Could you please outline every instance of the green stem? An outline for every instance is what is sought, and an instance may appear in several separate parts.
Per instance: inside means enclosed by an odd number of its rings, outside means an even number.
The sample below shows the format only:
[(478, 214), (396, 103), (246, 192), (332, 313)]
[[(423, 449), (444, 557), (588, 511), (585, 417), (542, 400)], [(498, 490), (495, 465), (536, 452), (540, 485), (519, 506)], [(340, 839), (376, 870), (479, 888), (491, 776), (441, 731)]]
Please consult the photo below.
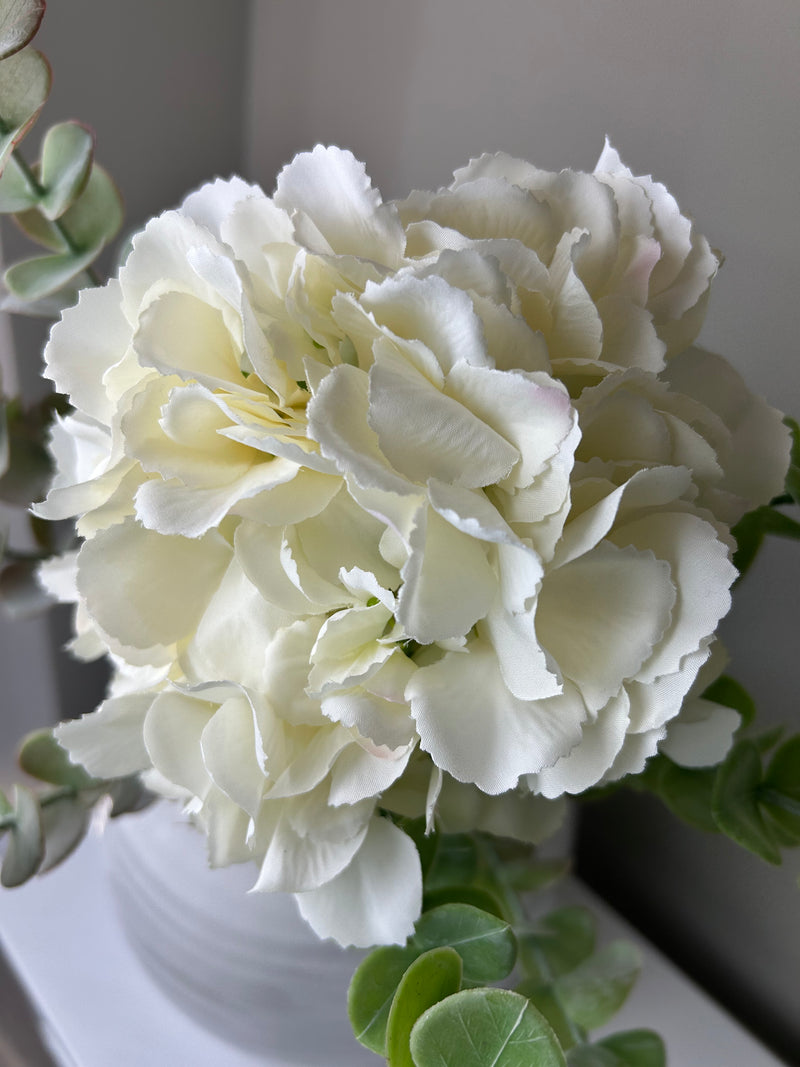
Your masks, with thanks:
[[(48, 793), (38, 796), (38, 801), (40, 808), (45, 808), (63, 799), (77, 796), (80, 790), (73, 786), (62, 786)], [(10, 829), (13, 829), (16, 825), (16, 814), (12, 812), (0, 817), (0, 832)]]
[[(18, 149), (14, 148), (11, 153), (29, 188), (37, 198), (41, 198), (46, 193), (46, 189), (41, 185), (34, 173)], [(83, 251), (77, 244), (74, 239), (60, 219), (48, 220), (60, 236), (71, 253), (77, 256)], [(102, 285), (102, 280), (93, 267), (89, 266), (84, 271), (93, 286), (98, 286)], [(5, 121), (0, 117), (0, 134), (6, 135), (11, 131)]]
[(793, 815), (800, 816), (800, 800), (796, 799), (768, 786), (763, 786), (758, 789), (759, 799), (763, 802), (783, 810)]

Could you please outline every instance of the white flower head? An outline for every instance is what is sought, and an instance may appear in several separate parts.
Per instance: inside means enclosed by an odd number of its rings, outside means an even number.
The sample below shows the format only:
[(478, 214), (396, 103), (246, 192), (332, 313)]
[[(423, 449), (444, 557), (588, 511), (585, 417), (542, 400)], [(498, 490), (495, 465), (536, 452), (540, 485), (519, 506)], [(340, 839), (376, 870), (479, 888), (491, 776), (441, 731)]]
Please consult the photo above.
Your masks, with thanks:
[[(662, 185), (633, 175), (607, 145), (594, 174), (546, 172), (504, 155), (483, 156), (458, 172), (449, 188), (385, 204), (352, 154), (319, 146), (283, 168), (274, 198), (236, 179), (205, 186), (145, 227), (117, 279), (83, 296), (54, 329), (47, 350), (48, 371), (75, 407), (52, 434), (57, 473), (40, 515), (77, 518), (83, 546), (45, 577), (58, 596), (77, 604), (78, 653), (111, 655), (115, 673), (109, 697), (95, 712), (58, 730), (61, 742), (96, 775), (144, 773), (169, 795), (181, 795), (208, 836), (211, 863), (256, 862), (255, 890), (295, 892), (313, 928), (346, 943), (403, 942), (419, 913), (422, 876), (413, 843), (384, 813), (425, 816), (430, 826), (480, 829), (538, 840), (556, 825), (563, 796), (639, 769), (662, 742), (686, 762), (722, 758), (732, 725), (696, 692), (729, 602), (731, 522), (783, 479), (789, 441), (776, 413), (754, 398), (724, 361), (692, 347), (718, 260)], [(751, 460), (755, 439), (763, 482)]]

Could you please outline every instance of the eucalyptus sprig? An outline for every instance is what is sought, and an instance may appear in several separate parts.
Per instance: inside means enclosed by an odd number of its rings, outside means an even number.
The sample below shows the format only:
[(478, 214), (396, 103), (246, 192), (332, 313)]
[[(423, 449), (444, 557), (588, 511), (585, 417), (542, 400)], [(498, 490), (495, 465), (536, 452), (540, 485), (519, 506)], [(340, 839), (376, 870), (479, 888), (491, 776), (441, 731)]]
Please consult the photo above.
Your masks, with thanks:
[(0, 5), (0, 214), (11, 215), (24, 233), (49, 253), (26, 259), (7, 268), (4, 279), (10, 298), (3, 303), (6, 309), (50, 316), (74, 301), (79, 288), (101, 282), (91, 265), (122, 225), (123, 213), (121, 198), (109, 174), (94, 161), (94, 136), (88, 128), (74, 120), (53, 125), (43, 136), (40, 161), (30, 166), (18, 147), (33, 126), (50, 93), (52, 74), (45, 56), (29, 45), (40, 25), (45, 7), (43, 0), (1, 0)]
[(102, 798), (110, 798), (110, 817), (141, 808), (150, 800), (149, 796), (136, 777), (107, 780), (96, 779), (71, 761), (48, 729), (29, 734), (22, 743), (18, 756), (22, 771), (53, 788), (36, 791), (24, 785), (15, 785), (12, 802), (0, 791), (0, 837), (8, 836), (0, 872), (0, 883), (5, 887), (16, 887), (53, 868), (69, 856), (85, 837), (93, 811)]
[(424, 839), (420, 824), (402, 824), (421, 844), (425, 891), (423, 913), (405, 946), (384, 946), (370, 953), (356, 970), (349, 990), (348, 1011), (356, 1038), (393, 1067), (642, 1067), (664, 1067), (664, 1044), (656, 1034), (643, 1030), (624, 1032), (594, 1043), (588, 1032), (606, 1024), (621, 1006), (637, 978), (641, 963), (637, 949), (621, 940), (597, 949), (595, 919), (585, 907), (561, 907), (534, 920), (528, 916), (521, 892), (545, 888), (565, 872), (565, 864), (542, 863), (516, 843), (498, 842), (482, 834), (436, 834)]

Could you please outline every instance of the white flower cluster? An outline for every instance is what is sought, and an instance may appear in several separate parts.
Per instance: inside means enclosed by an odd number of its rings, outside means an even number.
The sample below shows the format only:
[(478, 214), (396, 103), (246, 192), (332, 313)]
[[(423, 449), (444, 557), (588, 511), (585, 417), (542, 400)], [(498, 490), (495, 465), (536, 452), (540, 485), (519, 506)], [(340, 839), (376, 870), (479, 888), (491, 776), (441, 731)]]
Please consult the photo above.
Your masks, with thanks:
[(83, 547), (43, 573), (51, 592), (77, 605), (74, 651), (86, 659), (108, 652), (116, 670), (109, 697), (96, 711), (57, 731), (73, 758), (103, 777), (145, 771), (154, 787), (183, 798), (208, 835), (211, 864), (257, 861), (256, 889), (291, 891), (317, 932), (359, 945), (404, 940), (420, 910), (421, 878), (415, 845), (384, 813), (421, 814), (454, 830), (472, 826), (538, 841), (558, 822), (559, 798), (639, 770), (659, 746), (700, 765), (722, 758), (736, 716), (696, 696), (718, 670), (714, 633), (731, 600), (730, 524), (781, 490), (790, 446), (779, 414), (751, 395), (725, 361), (693, 347), (718, 260), (663, 186), (630, 172), (607, 145), (594, 173), (549, 173), (500, 154), (474, 160), (444, 189), (385, 204), (352, 154), (318, 146), (283, 169), (273, 198), (237, 179), (209, 184), (145, 227), (116, 280), (84, 294), (54, 329), (46, 353), (50, 376), (75, 406), (52, 436), (58, 472), (40, 515), (77, 518)]

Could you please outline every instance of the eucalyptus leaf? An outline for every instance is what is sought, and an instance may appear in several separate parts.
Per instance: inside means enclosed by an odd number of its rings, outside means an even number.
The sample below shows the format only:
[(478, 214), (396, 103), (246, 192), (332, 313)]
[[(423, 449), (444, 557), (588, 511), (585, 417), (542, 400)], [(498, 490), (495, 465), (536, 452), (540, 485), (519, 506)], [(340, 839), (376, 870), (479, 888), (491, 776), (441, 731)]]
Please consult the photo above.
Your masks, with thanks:
[(800, 804), (800, 734), (785, 741), (774, 754), (768, 766), (764, 779), (764, 786), (770, 789), (776, 790), (782, 794), (795, 800)]
[(761, 758), (757, 745), (751, 741), (742, 740), (736, 743), (718, 769), (712, 802), (714, 818), (723, 832), (739, 844), (773, 864), (781, 864), (781, 855), (774, 838), (760, 811), (758, 793), (762, 778)]
[(11, 563), (0, 569), (0, 601), (6, 613), (13, 618), (18, 619), (30, 618), (52, 605), (53, 601), (37, 580), (38, 562), (25, 560)]
[(42, 499), (51, 479), (52, 461), (40, 438), (40, 430), (35, 419), (20, 411), (16, 405), (8, 404), (5, 409), (6, 445), (8, 452), (7, 466), (0, 478), (0, 500), (16, 505), (29, 506), (32, 501)]
[(529, 981), (525, 981), (515, 988), (517, 992), (528, 998), (537, 1010), (544, 1016), (556, 1035), (562, 1047), (566, 1051), (576, 1044), (576, 1040), (583, 1037), (583, 1032), (567, 1015), (551, 983), (537, 983)]
[(0, 59), (13, 54), (25, 47), (35, 35), (41, 23), (45, 8), (45, 0), (4, 0), (0, 5)]
[(41, 192), (30, 181), (25, 171), (20, 165), (14, 155), (10, 155), (0, 176), (0, 213), (7, 214), (26, 211), (36, 206), (41, 198)]
[(720, 829), (713, 815), (713, 796), (717, 772), (717, 768), (685, 768), (664, 757), (664, 765), (659, 779), (658, 792), (662, 799), (674, 814), (690, 825), (709, 833), (719, 833)]
[(0, 819), (12, 813), (14, 809), (12, 804), (9, 801), (4, 792), (0, 789)]
[(737, 542), (737, 547), (732, 560), (741, 577), (747, 572), (757, 554), (765, 535), (770, 534), (796, 540), (800, 539), (800, 523), (771, 505), (765, 505), (747, 513), (731, 530)]
[(14, 810), (15, 824), (9, 832), (8, 841), (0, 872), (0, 884), (8, 888), (20, 885), (29, 880), (37, 871), (44, 856), (44, 841), (39, 804), (35, 794), (26, 787), (17, 785), (15, 789)]
[(458, 952), (463, 962), (463, 977), (465, 982), (482, 984), (503, 980), (513, 969), (516, 958), (516, 941), (509, 924), (496, 916), (466, 904), (455, 903), (444, 905), (422, 914), (410, 943), (421, 953), (440, 946), (450, 946)]
[(510, 885), (517, 891), (538, 892), (557, 882), (569, 872), (571, 865), (570, 858), (547, 860), (532, 860), (526, 863), (520, 862), (504, 866), (504, 873)]
[(438, 845), (426, 875), (425, 886), (427, 891), (457, 885), (463, 885), (471, 883), (478, 873), (478, 853), (475, 841), (468, 834), (440, 834)]
[(418, 1067), (565, 1067), (565, 1059), (556, 1037), (546, 1020), (525, 998), (509, 990), (497, 989), (474, 989), (460, 992), (438, 1003), (423, 1014), (413, 1028), (410, 1042), (413, 1061)]
[(442, 947), (425, 952), (410, 965), (401, 979), (392, 1003), (388, 1018), (386, 1038), (386, 1052), (389, 1067), (415, 1067), (410, 1050), (410, 1037), (412, 1029), (417, 1020), (426, 1010), (445, 998), (459, 991), (461, 985), (462, 967), (461, 958), (453, 948)]
[(558, 978), (554, 984), (555, 991), (565, 1011), (572, 1020), (584, 1029), (591, 1030), (604, 1025), (622, 1005), (635, 982), (641, 969), (641, 955), (634, 945), (625, 941), (615, 941), (604, 947), (569, 973)]
[(39, 206), (46, 218), (52, 220), (60, 217), (82, 192), (87, 183), (91, 169), (94, 144), (94, 136), (88, 128), (74, 121), (56, 124), (48, 130), (43, 142), (39, 182), (46, 189)]
[(45, 847), (44, 858), (38, 873), (43, 873), (55, 867), (70, 855), (85, 837), (90, 821), (90, 812), (78, 796), (65, 796), (41, 807), (41, 813)]
[(36, 209), (15, 214), (15, 221), (27, 236), (37, 243), (54, 252), (78, 254), (90, 249), (103, 247), (118, 231), (123, 221), (123, 208), (119, 192), (107, 172), (95, 162), (92, 166), (86, 185), (78, 198), (58, 220), (49, 220)]
[(489, 891), (478, 886), (450, 886), (424, 893), (423, 902), (423, 911), (428, 911), (448, 903), (465, 903), (496, 916), (501, 919), (505, 919), (503, 907), (499, 900)]
[(52, 79), (50, 67), (44, 56), (33, 48), (26, 48), (0, 61), (0, 151), (0, 171), (3, 167), (8, 157), (33, 124), (49, 95)]
[(14, 265), (7, 270), (4, 278), (6, 286), (16, 296), (25, 300), (36, 301), (49, 296), (63, 288), (92, 263), (103, 247), (103, 241), (77, 254), (65, 253), (34, 257)]
[(114, 780), (108, 784), (107, 792), (112, 801), (110, 818), (115, 818), (121, 815), (141, 810), (146, 807), (153, 801), (154, 797), (144, 786), (136, 775), (126, 776), (126, 777)]
[(56, 785), (79, 789), (95, 787), (100, 784), (98, 780), (90, 776), (82, 767), (71, 762), (68, 754), (55, 739), (50, 729), (40, 729), (28, 734), (23, 740), (18, 751), (18, 761), (22, 770), (41, 781)]
[(567, 1054), (567, 1067), (666, 1067), (666, 1053), (663, 1041), (656, 1033), (646, 1030), (632, 1030), (617, 1034), (591, 1045), (578, 1045)]
[(79, 290), (93, 283), (86, 273), (75, 276), (64, 288), (35, 301), (25, 300), (7, 292), (0, 297), (0, 311), (32, 317), (53, 320), (58, 318), (65, 309), (72, 306), (77, 302)]
[(386, 1055), (386, 1029), (390, 1008), (398, 986), (406, 970), (420, 954), (417, 948), (410, 946), (385, 946), (373, 950), (357, 967), (349, 986), (347, 1008), (352, 1029), (357, 1040), (378, 1055)]
[(519, 937), (520, 956), (527, 975), (533, 982), (544, 983), (573, 970), (593, 953), (596, 940), (596, 920), (588, 909), (577, 906), (567, 906), (551, 912), (538, 922), (535, 929)]

